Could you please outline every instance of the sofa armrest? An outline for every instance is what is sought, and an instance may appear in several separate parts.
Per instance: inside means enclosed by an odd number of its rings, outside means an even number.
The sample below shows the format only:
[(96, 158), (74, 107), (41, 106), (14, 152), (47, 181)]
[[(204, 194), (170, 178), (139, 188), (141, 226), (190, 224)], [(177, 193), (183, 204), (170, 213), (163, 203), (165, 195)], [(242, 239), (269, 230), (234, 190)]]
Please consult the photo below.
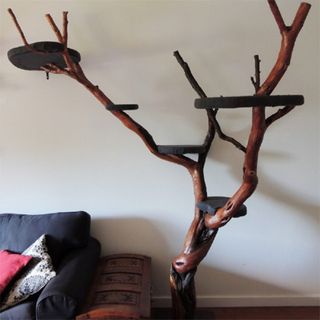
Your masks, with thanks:
[(36, 316), (37, 320), (46, 319), (57, 319), (61, 320), (66, 319), (74, 319), (79, 307), (81, 307), (83, 303), (95, 272), (100, 253), (100, 244), (95, 238), (90, 238), (87, 246), (83, 248), (74, 250), (67, 254), (60, 264), (57, 270), (57, 274), (47, 285), (43, 290), (38, 298), (36, 306)]

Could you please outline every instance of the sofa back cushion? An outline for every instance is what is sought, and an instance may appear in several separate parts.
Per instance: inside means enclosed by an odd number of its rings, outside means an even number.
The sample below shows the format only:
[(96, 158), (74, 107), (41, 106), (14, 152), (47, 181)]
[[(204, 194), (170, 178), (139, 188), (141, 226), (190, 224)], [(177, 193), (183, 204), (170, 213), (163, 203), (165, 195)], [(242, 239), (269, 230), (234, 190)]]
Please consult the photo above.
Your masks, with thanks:
[(76, 212), (63, 212), (37, 215), (21, 214), (0, 214), (0, 249), (4, 249), (20, 253), (28, 247), (38, 238), (43, 234), (47, 234), (47, 242), (49, 253), (53, 261), (54, 267), (58, 264), (64, 254), (70, 250), (80, 248), (86, 246), (88, 242), (90, 234), (90, 215), (82, 211)]

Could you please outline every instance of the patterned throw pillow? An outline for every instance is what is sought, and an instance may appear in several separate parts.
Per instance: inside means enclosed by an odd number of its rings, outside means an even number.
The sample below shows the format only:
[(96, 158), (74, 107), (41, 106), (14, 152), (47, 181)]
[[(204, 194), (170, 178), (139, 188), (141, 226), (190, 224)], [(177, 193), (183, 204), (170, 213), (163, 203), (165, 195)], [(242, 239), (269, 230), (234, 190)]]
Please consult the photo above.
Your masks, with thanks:
[(1, 311), (17, 304), (26, 299), (30, 296), (36, 293), (42, 289), (56, 274), (53, 268), (51, 260), (46, 245), (46, 240), (45, 235), (43, 235), (38, 239), (21, 254), (26, 255), (34, 257), (29, 263), (25, 270), (12, 286), (8, 293), (1, 299), (0, 304), (0, 311)]

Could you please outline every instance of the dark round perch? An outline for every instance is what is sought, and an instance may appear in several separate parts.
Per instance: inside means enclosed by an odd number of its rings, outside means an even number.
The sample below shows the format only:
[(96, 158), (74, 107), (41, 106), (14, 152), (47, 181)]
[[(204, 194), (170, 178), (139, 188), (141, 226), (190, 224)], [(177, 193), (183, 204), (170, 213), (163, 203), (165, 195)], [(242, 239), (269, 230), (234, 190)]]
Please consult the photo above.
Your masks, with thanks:
[(212, 97), (195, 99), (195, 107), (200, 109), (223, 108), (232, 108), (255, 107), (262, 107), (289, 106), (293, 106), (302, 105), (304, 102), (304, 97), (301, 95), (277, 95), (273, 96), (263, 95), (257, 96), (242, 96), (220, 97)]
[[(215, 196), (213, 197), (208, 197), (207, 199), (196, 204), (197, 208), (198, 208), (203, 212), (213, 215), (216, 213), (217, 209), (224, 207), (230, 197)], [(243, 203), (235, 214), (234, 217), (241, 217), (246, 215), (247, 213), (247, 209), (246, 207)]]
[[(43, 41), (30, 44), (30, 48), (23, 46), (18, 47), (12, 49), (8, 51), (8, 57), (11, 63), (17, 67), (21, 69), (28, 70), (39, 70), (43, 71), (43, 67), (49, 64), (53, 64), (60, 68), (64, 68), (67, 66), (64, 59), (63, 55), (64, 47), (62, 44), (57, 42)], [(72, 49), (68, 49), (69, 54), (74, 63), (79, 63), (81, 59), (80, 53)]]

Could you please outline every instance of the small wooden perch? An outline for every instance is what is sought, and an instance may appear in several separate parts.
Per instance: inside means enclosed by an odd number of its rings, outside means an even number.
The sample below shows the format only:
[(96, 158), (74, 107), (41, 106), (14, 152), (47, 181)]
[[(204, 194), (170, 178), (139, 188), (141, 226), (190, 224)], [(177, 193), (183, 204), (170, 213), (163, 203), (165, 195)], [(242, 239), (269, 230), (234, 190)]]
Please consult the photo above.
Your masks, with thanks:
[(195, 102), (195, 107), (201, 109), (206, 109), (216, 108), (232, 108), (230, 109), (238, 108), (261, 107), (272, 107), (288, 105), (289, 106), (295, 106), (304, 104), (304, 99), (302, 95), (279, 95), (275, 96), (265, 95), (257, 95), (255, 96), (246, 96), (224, 97), (216, 97), (196, 99)]
[[(195, 211), (194, 218), (186, 236), (182, 252), (173, 260), (170, 275), (170, 281), (175, 317), (181, 319), (193, 317), (196, 304), (194, 277), (198, 266), (209, 250), (220, 227), (225, 225), (232, 217), (243, 216), (246, 212), (244, 202), (255, 190), (258, 183), (257, 168), (259, 152), (266, 130), (270, 125), (294, 109), (295, 105), (303, 103), (302, 96), (291, 98), (280, 103), (283, 107), (267, 118), (265, 114), (265, 105), (279, 105), (270, 103), (271, 94), (285, 73), (290, 63), (295, 41), (303, 25), (311, 6), (307, 3), (301, 3), (291, 25), (287, 26), (284, 21), (275, 0), (268, 0), (268, 4), (280, 31), (281, 43), (277, 61), (262, 85), (261, 82), (260, 59), (258, 55), (254, 55), (255, 67), (255, 76), (250, 78), (255, 90), (255, 95), (249, 98), (252, 111), (252, 121), (251, 128), (246, 146), (223, 132), (217, 118), (218, 109), (214, 109), (220, 103), (225, 102), (224, 98), (213, 101), (206, 94), (192, 74), (188, 65), (177, 51), (173, 53), (182, 68), (190, 84), (200, 98), (201, 103), (206, 102), (206, 111), (208, 122), (208, 129), (202, 145), (197, 146), (187, 145), (169, 146), (158, 145), (148, 131), (140, 124), (128, 115), (125, 111), (136, 109), (138, 105), (115, 105), (104, 92), (87, 78), (80, 65), (80, 54), (78, 59), (68, 47), (68, 13), (63, 11), (63, 18), (62, 31), (58, 28), (50, 14), (45, 15), (58, 41), (59, 51), (57, 60), (48, 60), (44, 57), (39, 58), (37, 68), (49, 73), (66, 75), (74, 79), (84, 86), (110, 113), (141, 138), (149, 151), (159, 158), (168, 161), (181, 165), (187, 169), (191, 176), (194, 190), (195, 202)], [(222, 139), (232, 144), (244, 153), (243, 174), (243, 179), (239, 188), (230, 198), (208, 197), (204, 175), (204, 167), (211, 145), (216, 133)], [(48, 54), (50, 50), (41, 50), (34, 44), (29, 44), (12, 10), (8, 10), (21, 37), (26, 54), (39, 56)], [(184, 155), (191, 152), (198, 154), (198, 159), (194, 160)]]

